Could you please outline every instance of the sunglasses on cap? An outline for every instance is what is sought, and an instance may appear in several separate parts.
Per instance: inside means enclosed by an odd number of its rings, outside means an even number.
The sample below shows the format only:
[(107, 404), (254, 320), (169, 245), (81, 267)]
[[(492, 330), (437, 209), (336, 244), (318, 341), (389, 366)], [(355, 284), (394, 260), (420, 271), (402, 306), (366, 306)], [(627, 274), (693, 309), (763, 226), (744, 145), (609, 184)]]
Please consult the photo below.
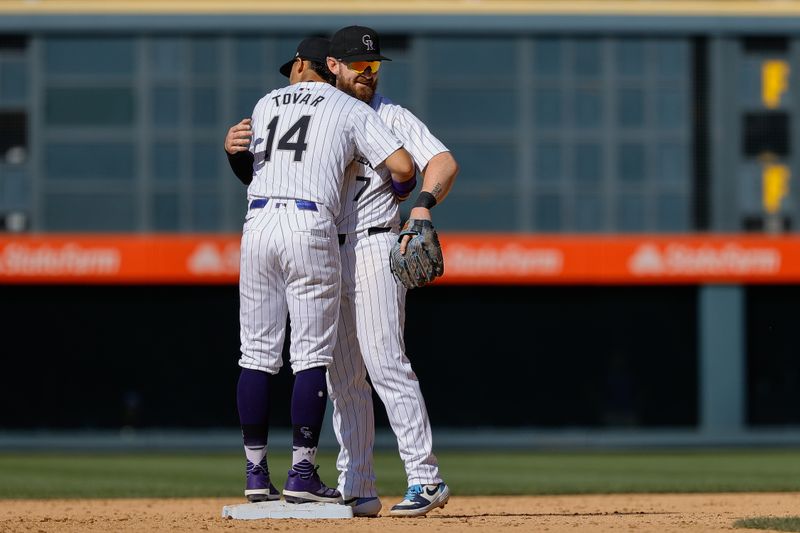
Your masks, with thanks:
[(364, 73), (369, 67), (372, 73), (376, 73), (380, 69), (381, 61), (355, 61), (353, 62), (343, 62), (347, 67), (350, 70), (360, 74)]

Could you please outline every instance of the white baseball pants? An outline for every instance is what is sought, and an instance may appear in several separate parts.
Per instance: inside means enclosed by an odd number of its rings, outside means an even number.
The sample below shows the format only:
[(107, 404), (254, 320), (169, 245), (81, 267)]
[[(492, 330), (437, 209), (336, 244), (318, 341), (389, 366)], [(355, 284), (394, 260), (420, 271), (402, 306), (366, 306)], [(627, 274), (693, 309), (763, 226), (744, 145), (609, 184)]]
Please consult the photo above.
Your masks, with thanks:
[[(290, 363), (294, 373), (314, 367), (329, 365), (332, 359), (338, 321), (340, 298), (340, 262), (338, 238), (331, 214), (324, 206), (300, 201), (270, 198), (264, 207), (249, 210), (246, 217), (241, 244), (240, 281), (240, 307), (241, 367), (268, 372), (275, 375), (281, 368), (287, 313), (291, 319)], [(315, 205), (316, 210), (308, 210), (309, 204)]]
[(405, 466), (409, 485), (439, 483), (438, 462), (432, 451), (432, 431), (418, 380), (406, 355), (403, 337), (405, 296), (406, 289), (396, 281), (390, 270), (388, 261), (390, 250), (397, 238), (397, 233), (383, 233), (370, 236), (363, 233), (347, 235), (347, 240), (340, 248), (342, 264), (342, 293), (339, 325), (333, 363), (328, 368), (329, 395), (334, 407), (333, 417), (334, 429), (341, 448), (337, 463), (340, 474), (338, 488), (346, 498), (377, 496), (372, 459), (374, 439), (374, 419), (371, 388), (366, 380), (367, 374), (385, 406), (391, 426), (397, 438), (399, 451)]

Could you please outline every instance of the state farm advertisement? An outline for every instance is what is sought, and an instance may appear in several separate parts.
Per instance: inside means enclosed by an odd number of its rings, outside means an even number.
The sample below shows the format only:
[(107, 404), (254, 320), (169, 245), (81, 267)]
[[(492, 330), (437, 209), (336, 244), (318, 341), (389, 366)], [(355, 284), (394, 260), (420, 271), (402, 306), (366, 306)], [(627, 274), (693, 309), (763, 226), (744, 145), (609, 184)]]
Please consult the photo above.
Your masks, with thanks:
[(47, 283), (176, 284), (238, 283), (239, 259), (239, 237), (227, 235), (169, 235), (147, 236), (118, 235), (114, 236), (78, 235), (68, 236), (45, 235), (33, 237), (0, 238), (0, 283)]
[[(596, 284), (800, 283), (800, 237), (736, 235), (547, 236), (503, 234), (459, 234), (441, 233), (446, 274), (436, 283), (449, 284)], [(0, 284), (234, 284), (238, 282), (240, 235), (120, 235), (51, 235), (0, 237)]]
[(442, 235), (445, 261), (445, 275), (440, 282), (458, 284), (648, 284), (671, 283), (800, 283), (800, 237), (755, 237), (746, 235), (667, 236), (556, 236), (484, 235)]

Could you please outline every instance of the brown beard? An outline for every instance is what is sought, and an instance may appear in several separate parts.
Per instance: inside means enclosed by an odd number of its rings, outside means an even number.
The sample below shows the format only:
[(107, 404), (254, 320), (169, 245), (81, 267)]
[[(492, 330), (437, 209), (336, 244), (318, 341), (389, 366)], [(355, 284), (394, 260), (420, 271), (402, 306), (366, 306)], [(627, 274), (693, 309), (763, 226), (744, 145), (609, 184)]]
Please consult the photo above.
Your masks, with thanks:
[(371, 101), (377, 88), (378, 82), (377, 78), (373, 77), (371, 80), (371, 85), (369, 81), (364, 81), (363, 85), (357, 83), (359, 78), (355, 79), (352, 84), (344, 85), (338, 87), (339, 89), (353, 97), (369, 104)]

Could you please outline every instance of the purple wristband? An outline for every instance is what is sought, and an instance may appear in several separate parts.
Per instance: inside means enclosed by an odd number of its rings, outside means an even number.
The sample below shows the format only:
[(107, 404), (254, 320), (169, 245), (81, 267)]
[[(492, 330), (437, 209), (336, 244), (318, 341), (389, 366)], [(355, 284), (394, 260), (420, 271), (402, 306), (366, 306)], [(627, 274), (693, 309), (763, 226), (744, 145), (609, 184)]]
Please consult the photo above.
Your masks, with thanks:
[(401, 196), (407, 195), (414, 190), (417, 184), (416, 175), (413, 178), (407, 181), (401, 182), (397, 182), (394, 180), (391, 181), (392, 188), (396, 195)]

